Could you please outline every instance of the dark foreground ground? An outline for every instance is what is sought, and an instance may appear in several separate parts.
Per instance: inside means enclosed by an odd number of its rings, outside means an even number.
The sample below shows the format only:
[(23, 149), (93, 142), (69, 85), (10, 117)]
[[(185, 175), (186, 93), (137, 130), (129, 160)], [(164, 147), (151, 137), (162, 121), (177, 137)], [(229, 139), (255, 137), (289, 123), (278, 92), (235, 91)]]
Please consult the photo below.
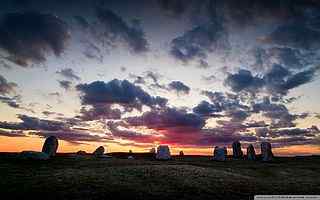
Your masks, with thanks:
[(52, 199), (144, 199), (213, 199), (252, 199), (254, 194), (320, 194), (320, 156), (294, 158), (277, 158), (271, 163), (254, 162), (238, 160), (223, 162), (212, 161), (207, 157), (192, 157), (176, 158), (171, 161), (156, 161), (143, 157), (133, 160), (117, 158), (105, 159), (96, 159), (89, 156), (81, 157), (73, 157), (66, 155), (60, 155), (50, 161), (32, 161), (17, 159), (14, 155), (0, 154), (0, 191), (1, 199), (35, 199), (39, 198), (47, 200)]

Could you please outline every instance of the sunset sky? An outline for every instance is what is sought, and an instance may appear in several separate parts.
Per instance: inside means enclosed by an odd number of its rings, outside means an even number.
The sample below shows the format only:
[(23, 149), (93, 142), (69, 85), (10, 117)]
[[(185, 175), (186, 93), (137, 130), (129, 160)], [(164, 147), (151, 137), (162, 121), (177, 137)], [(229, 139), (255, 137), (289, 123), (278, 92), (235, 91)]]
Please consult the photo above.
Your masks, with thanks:
[(12, 152), (26, 150), (41, 150), (44, 139), (52, 134), (60, 140), (58, 152), (93, 151), (97, 146), (104, 145), (108, 151), (146, 151), (160, 144), (168, 144), (174, 153), (184, 150), (186, 154), (211, 154), (214, 146), (230, 146), (233, 141), (240, 140), (243, 148), (253, 143), (259, 153), (259, 144), (263, 141), (271, 142), (275, 155), (295, 155), (320, 154), (320, 59), (320, 3), (316, 0), (270, 0), (266, 1), (250, 0), (190, 0), (186, 1), (180, 0), (58, 0), (54, 1), (36, 0), (1, 0), (0, 5), (0, 152)]

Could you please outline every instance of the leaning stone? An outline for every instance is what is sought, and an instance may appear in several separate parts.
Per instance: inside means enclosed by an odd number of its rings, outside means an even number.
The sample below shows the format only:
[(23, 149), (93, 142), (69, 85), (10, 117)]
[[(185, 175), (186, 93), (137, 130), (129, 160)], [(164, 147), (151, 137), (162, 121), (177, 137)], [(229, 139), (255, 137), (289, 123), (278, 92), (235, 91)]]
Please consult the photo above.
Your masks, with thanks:
[(42, 152), (47, 154), (50, 157), (55, 156), (57, 151), (58, 145), (58, 140), (55, 136), (51, 136), (46, 139), (42, 149)]
[(49, 155), (43, 152), (29, 151), (22, 151), (20, 154), (20, 158), (24, 159), (37, 160), (48, 160), (50, 158)]
[(94, 156), (97, 157), (103, 157), (104, 155), (105, 150), (103, 146), (101, 146), (97, 148), (93, 153)]
[(252, 144), (250, 144), (247, 148), (247, 159), (250, 160), (256, 160), (256, 155), (255, 150)]
[(238, 141), (236, 141), (232, 143), (233, 153), (233, 158), (238, 159), (243, 157), (243, 153), (241, 147), (241, 143)]
[(262, 161), (271, 161), (273, 158), (272, 148), (270, 143), (268, 142), (262, 142), (261, 145), (261, 153)]
[(166, 145), (162, 145), (158, 146), (156, 155), (156, 159), (161, 160), (167, 160), (171, 159), (171, 156), (169, 147)]
[(221, 161), (225, 161), (227, 156), (227, 151), (226, 147), (218, 147), (217, 145), (214, 149), (213, 161), (214, 160)]

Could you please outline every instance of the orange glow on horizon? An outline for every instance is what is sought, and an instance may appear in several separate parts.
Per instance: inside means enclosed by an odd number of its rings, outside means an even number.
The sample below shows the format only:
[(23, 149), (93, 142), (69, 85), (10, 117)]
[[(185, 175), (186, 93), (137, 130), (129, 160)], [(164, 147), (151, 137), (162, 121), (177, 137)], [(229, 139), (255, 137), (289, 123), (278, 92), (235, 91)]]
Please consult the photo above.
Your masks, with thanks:
[[(80, 150), (83, 150), (89, 153), (94, 151), (98, 146), (105, 146), (108, 152), (128, 152), (130, 149), (134, 152), (148, 152), (151, 147), (155, 147), (150, 145), (150, 148), (140, 147), (130, 146), (121, 146), (120, 144), (106, 143), (99, 143), (81, 144), (77, 145), (66, 142), (60, 140), (59, 145), (58, 152), (62, 153), (71, 152), (76, 152)], [(41, 151), (44, 140), (43, 138), (33, 137), (10, 137), (0, 136), (0, 152), (20, 152), (26, 150)], [(285, 147), (277, 148), (273, 148), (273, 151), (276, 156), (282, 156), (305, 155), (320, 155), (320, 147), (317, 145), (296, 145), (294, 146)], [(195, 147), (191, 148), (179, 147), (175, 146), (170, 148), (173, 155), (177, 155), (182, 150), (185, 155), (212, 155), (213, 150), (210, 148)], [(232, 149), (228, 148), (228, 154), (231, 155), (232, 153)], [(256, 153), (260, 153), (260, 149), (256, 149)], [(243, 150), (245, 154), (246, 153), (244, 148)]]

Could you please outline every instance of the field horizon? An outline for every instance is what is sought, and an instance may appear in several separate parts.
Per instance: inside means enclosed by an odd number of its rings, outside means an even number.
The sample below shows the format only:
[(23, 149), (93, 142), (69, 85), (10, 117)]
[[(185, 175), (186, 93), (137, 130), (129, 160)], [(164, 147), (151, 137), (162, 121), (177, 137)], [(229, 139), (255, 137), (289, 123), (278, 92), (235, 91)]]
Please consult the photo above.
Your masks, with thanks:
[(11, 199), (31, 198), (37, 195), (46, 196), (47, 199), (118, 199), (122, 198), (139, 199), (253, 199), (253, 195), (264, 194), (318, 194), (320, 187), (320, 182), (318, 178), (320, 174), (320, 156), (276, 157), (270, 162), (253, 161), (228, 159), (226, 162), (212, 161), (209, 156), (175, 156), (169, 161), (158, 161), (151, 157), (149, 153), (142, 154), (132, 153), (135, 159), (131, 160), (126, 158), (129, 153), (109, 153), (113, 158), (96, 158), (90, 155), (80, 156), (73, 154), (58, 153), (57, 156), (45, 161), (23, 160), (18, 158), (18, 154), (10, 153), (0, 153), (0, 193)]

